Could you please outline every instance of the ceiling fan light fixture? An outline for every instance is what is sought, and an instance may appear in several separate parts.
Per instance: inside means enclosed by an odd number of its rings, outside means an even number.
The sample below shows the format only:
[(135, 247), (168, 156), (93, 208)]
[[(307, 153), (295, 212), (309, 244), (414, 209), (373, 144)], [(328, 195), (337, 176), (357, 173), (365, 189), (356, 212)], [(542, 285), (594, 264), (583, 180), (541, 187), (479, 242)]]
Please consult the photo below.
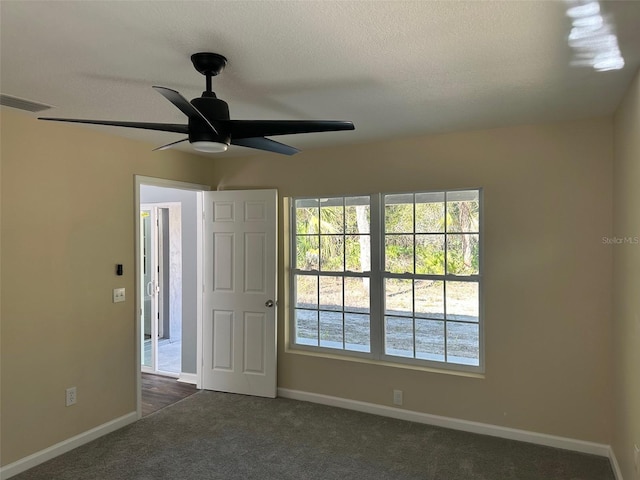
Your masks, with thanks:
[(192, 146), (195, 150), (206, 153), (221, 153), (226, 151), (228, 147), (226, 143), (207, 141), (196, 141), (191, 143)]
[(228, 104), (223, 100), (219, 99), (211, 89), (211, 79), (222, 71), (227, 61), (224, 56), (209, 52), (201, 52), (191, 56), (195, 69), (206, 76), (206, 91), (199, 97), (189, 101), (177, 91), (161, 86), (152, 87), (182, 112), (189, 119), (187, 124), (135, 122), (38, 117), (42, 120), (123, 127), (172, 132), (186, 135), (186, 138), (158, 147), (154, 151), (164, 150), (189, 140), (194, 150), (206, 153), (224, 153), (230, 144), (285, 155), (293, 155), (299, 152), (297, 148), (269, 139), (270, 136), (349, 130), (355, 130), (353, 122), (328, 120), (230, 120)]

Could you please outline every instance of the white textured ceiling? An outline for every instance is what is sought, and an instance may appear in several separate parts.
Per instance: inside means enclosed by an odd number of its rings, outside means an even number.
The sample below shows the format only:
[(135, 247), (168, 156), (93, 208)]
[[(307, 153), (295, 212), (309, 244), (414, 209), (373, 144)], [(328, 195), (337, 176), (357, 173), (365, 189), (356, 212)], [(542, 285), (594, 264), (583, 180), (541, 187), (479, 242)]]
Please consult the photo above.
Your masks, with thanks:
[[(640, 64), (640, 1), (600, 2), (605, 15), (615, 26), (626, 65), (622, 70), (604, 72), (570, 66), (572, 52), (566, 42), (572, 24), (565, 13), (568, 4), (558, 1), (205, 1), (74, 1), (1, 1), (0, 6), (0, 88), (2, 93), (56, 106), (46, 116), (112, 120), (184, 123), (184, 115), (151, 88), (154, 84), (176, 89), (189, 99), (201, 95), (205, 79), (191, 67), (190, 54), (210, 50), (230, 59), (225, 71), (214, 79), (213, 90), (229, 103), (232, 119), (305, 119), (352, 120), (356, 131), (308, 134), (275, 138), (302, 149), (419, 134), (582, 118), (613, 113)], [(109, 127), (90, 127), (160, 145), (182, 138), (177, 134)], [(252, 153), (247, 149), (235, 147), (224, 155)]]

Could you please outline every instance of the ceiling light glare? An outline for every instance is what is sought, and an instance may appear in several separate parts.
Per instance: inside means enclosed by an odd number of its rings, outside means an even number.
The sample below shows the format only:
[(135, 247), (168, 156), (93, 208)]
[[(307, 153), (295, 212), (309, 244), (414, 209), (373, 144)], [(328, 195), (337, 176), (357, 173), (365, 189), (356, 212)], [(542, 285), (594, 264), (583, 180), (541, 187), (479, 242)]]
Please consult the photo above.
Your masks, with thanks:
[(593, 67), (599, 71), (604, 71), (620, 69), (624, 67), (624, 59), (619, 54), (609, 55), (603, 54), (596, 56)]
[(570, 64), (574, 66), (589, 66), (598, 71), (604, 71), (615, 70), (623, 68), (625, 63), (620, 51), (617, 38), (613, 24), (607, 18), (600, 13), (601, 9), (598, 1), (566, 0), (569, 5), (566, 12), (568, 17), (572, 18), (572, 27), (568, 37), (568, 45), (575, 50), (574, 57)]
[(592, 28), (596, 29), (602, 27), (604, 23), (604, 21), (601, 15), (597, 14), (597, 15), (588, 16), (588, 17), (575, 18), (572, 22), (573, 26), (579, 28)]
[(595, 33), (601, 33), (597, 31), (601, 30), (601, 27), (596, 28), (590, 27), (573, 27), (569, 36), (569, 40), (575, 40), (579, 39), (592, 37)]
[(599, 2), (591, 2), (584, 4), (580, 4), (576, 6), (572, 7), (567, 10), (567, 15), (572, 18), (576, 18), (592, 16), (600, 13), (600, 7)]
[(571, 60), (570, 65), (574, 67), (592, 67), (593, 63), (591, 59), (586, 60), (584, 59), (575, 59)]
[(616, 35), (609, 34), (607, 35), (603, 35), (587, 36), (579, 38), (569, 38), (569, 45), (584, 54), (593, 57), (601, 53), (606, 53), (612, 51), (619, 51)]

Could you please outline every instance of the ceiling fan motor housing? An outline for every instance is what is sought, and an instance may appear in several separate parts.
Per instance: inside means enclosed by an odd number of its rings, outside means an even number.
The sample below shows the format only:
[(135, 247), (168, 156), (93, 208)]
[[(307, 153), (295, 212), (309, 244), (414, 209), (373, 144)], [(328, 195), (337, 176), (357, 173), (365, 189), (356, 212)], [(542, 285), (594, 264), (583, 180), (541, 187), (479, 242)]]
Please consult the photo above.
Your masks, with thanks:
[(212, 132), (210, 128), (202, 118), (193, 116), (189, 118), (189, 143), (205, 141), (208, 142), (230, 143), (230, 136), (228, 132), (221, 130), (221, 125), (216, 121), (230, 119), (228, 104), (223, 100), (213, 97), (202, 97), (191, 100), (192, 105), (200, 111), (218, 131), (218, 134)]

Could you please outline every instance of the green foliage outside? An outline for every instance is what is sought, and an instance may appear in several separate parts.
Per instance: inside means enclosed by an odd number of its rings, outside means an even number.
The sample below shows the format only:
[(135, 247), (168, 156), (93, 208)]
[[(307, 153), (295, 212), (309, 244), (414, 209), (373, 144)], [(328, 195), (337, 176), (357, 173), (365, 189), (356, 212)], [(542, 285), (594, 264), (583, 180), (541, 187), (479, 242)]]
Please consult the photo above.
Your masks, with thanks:
[[(479, 273), (479, 203), (476, 191), (460, 192), (386, 195), (384, 210), (384, 269), (389, 272), (430, 275), (471, 275)], [(443, 361), (446, 350), (450, 357), (478, 359), (479, 326), (471, 323), (452, 323), (452, 321), (478, 322), (478, 284), (474, 282), (386, 278), (385, 283), (385, 347), (390, 354)], [(296, 201), (296, 269), (329, 272), (361, 272), (370, 270), (370, 210), (363, 198), (357, 200), (347, 197)], [(334, 276), (296, 275), (296, 340), (304, 344), (369, 352), (369, 279), (347, 274)], [(445, 344), (445, 322), (447, 326)]]
[[(308, 207), (296, 208), (296, 267), (305, 270), (340, 271), (348, 270), (355, 271), (363, 271), (363, 254), (369, 255), (368, 249), (362, 249), (363, 244), (368, 245), (368, 239), (370, 220), (370, 214), (368, 205), (333, 205), (312, 208)], [(361, 215), (360, 221), (357, 215)]]
[[(479, 200), (463, 201), (446, 201), (446, 214), (444, 197), (441, 193), (443, 201), (420, 202), (421, 196), (434, 194), (402, 194), (386, 196), (384, 212), (385, 236), (385, 269), (391, 273), (442, 274), (466, 275), (477, 274), (479, 269)], [(304, 206), (296, 209), (296, 267), (305, 270), (340, 271), (364, 271), (369, 269), (369, 237), (370, 213), (368, 205), (342, 205), (342, 199), (327, 199), (323, 201), (318, 200), (315, 207)]]

